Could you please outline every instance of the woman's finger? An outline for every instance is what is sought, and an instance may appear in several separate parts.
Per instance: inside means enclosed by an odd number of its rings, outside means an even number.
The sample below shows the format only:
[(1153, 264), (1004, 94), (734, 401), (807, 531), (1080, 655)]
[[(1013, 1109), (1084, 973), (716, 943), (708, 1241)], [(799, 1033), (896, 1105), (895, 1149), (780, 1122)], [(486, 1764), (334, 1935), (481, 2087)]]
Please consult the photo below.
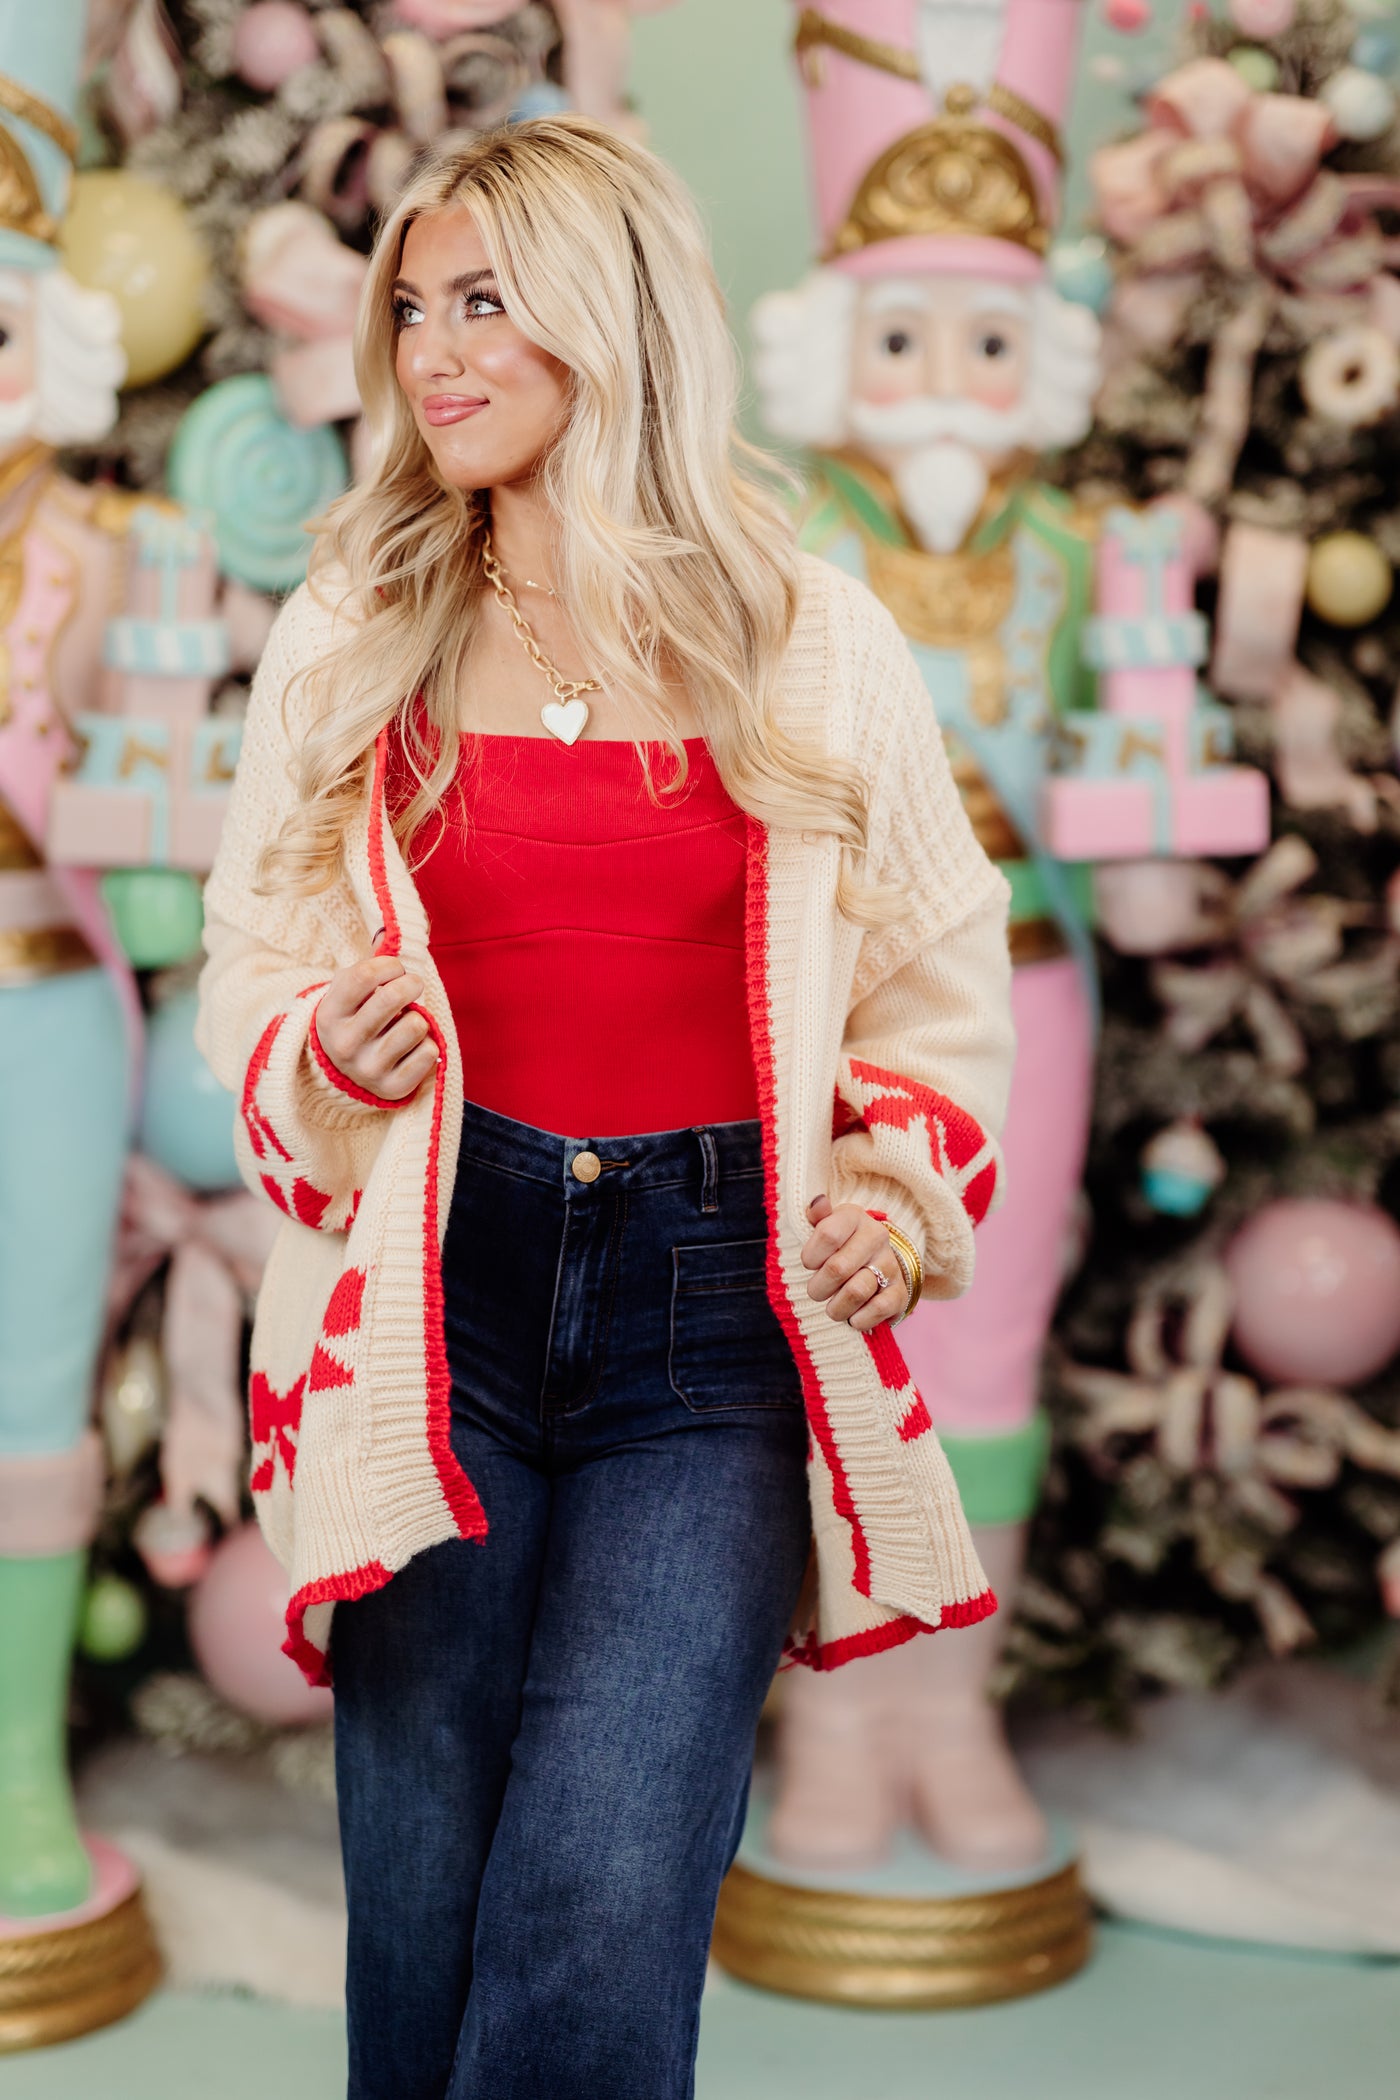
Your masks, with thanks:
[(837, 1250), (829, 1255), (809, 1279), (808, 1294), (819, 1302), (826, 1303), (869, 1262), (888, 1250), (888, 1237), (883, 1227), (862, 1215), (861, 1222)]
[(364, 1068), (381, 1076), (386, 1075), (405, 1057), (417, 1049), (430, 1033), (427, 1018), (419, 1012), (409, 1012), (373, 1039), (366, 1047), (362, 1060)]
[(869, 1332), (888, 1321), (898, 1318), (906, 1309), (907, 1291), (899, 1271), (877, 1262), (876, 1266), (890, 1279), (886, 1285), (875, 1290), (861, 1307), (849, 1316), (848, 1322), (856, 1331)]
[(828, 1316), (838, 1322), (848, 1322), (877, 1296), (881, 1288), (869, 1265), (860, 1268), (825, 1305)]
[(373, 1090), (386, 1100), (398, 1101), (408, 1099), (432, 1072), (438, 1057), (438, 1048), (435, 1040), (429, 1037), (398, 1064)]
[(375, 990), (345, 1023), (346, 1039), (352, 1051), (361, 1050), (388, 1029), (408, 1005), (418, 998), (423, 988), (420, 980), (412, 975), (404, 974)]
[(355, 1013), (380, 985), (406, 974), (402, 963), (395, 957), (368, 958), (336, 973), (318, 1002), (318, 1032), (323, 1031), (324, 1022), (344, 1020)]

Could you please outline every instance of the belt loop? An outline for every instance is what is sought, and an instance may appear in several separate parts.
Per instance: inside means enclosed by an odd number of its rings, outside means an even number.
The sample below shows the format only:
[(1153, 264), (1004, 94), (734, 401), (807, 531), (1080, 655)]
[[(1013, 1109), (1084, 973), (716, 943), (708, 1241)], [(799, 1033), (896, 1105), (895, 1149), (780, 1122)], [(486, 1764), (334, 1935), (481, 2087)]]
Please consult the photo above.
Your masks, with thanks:
[(699, 1126), (695, 1131), (700, 1146), (703, 1163), (703, 1174), (701, 1198), (701, 1212), (707, 1214), (719, 1211), (718, 1149), (713, 1131)]

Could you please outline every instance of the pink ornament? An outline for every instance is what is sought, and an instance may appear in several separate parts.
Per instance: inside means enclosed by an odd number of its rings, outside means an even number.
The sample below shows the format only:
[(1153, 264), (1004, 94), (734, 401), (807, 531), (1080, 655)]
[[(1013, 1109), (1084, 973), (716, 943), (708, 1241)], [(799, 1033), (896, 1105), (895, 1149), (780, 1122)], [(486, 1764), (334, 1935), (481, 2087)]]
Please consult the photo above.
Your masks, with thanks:
[(191, 1596), (188, 1631), (196, 1658), (211, 1686), (233, 1706), (261, 1721), (280, 1726), (327, 1720), (334, 1710), (332, 1693), (307, 1686), (295, 1664), (282, 1653), (289, 1588), (285, 1575), (253, 1523), (229, 1533), (215, 1551), (209, 1569)]
[(1324, 1384), (1352, 1387), (1380, 1372), (1400, 1348), (1400, 1230), (1387, 1214), (1370, 1204), (1320, 1199), (1283, 1199), (1267, 1205), (1245, 1225), (1227, 1250), (1226, 1268), (1237, 1299), (1233, 1335), (1241, 1354), (1261, 1376), (1287, 1385)]
[(519, 10), (520, 0), (396, 0), (394, 12), (399, 20), (422, 31), (436, 40), (445, 40), (460, 33), (491, 28)]
[(1121, 34), (1131, 35), (1140, 33), (1150, 26), (1152, 19), (1152, 9), (1147, 0), (1104, 0), (1103, 15), (1108, 26)]
[(1232, 23), (1244, 35), (1257, 39), (1268, 39), (1284, 34), (1293, 26), (1297, 10), (1297, 0), (1230, 0), (1228, 11)]
[(295, 0), (256, 0), (239, 17), (233, 31), (234, 68), (247, 85), (267, 94), (275, 91), (293, 74), (318, 59), (321, 50), (309, 15)]

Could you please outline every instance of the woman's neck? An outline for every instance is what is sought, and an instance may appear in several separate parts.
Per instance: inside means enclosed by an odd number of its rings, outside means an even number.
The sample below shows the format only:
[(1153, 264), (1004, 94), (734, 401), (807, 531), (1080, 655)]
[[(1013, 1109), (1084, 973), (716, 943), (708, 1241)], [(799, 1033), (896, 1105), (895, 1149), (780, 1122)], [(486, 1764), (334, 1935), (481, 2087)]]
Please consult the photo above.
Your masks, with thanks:
[(490, 491), (492, 537), (497, 557), (514, 583), (523, 583), (527, 578), (549, 589), (556, 584), (555, 536), (546, 501), (536, 484), (508, 484)]

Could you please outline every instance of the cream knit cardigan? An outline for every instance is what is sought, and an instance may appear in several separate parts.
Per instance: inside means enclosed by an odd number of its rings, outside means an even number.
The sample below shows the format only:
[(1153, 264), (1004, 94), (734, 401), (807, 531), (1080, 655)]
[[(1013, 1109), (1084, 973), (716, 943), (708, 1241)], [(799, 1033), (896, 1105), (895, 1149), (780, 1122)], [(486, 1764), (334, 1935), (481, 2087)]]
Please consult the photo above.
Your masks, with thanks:
[[(954, 1297), (972, 1278), (972, 1229), (1000, 1194), (997, 1145), (1012, 1061), (1005, 883), (976, 843), (955, 790), (927, 692), (893, 620), (863, 586), (804, 556), (802, 603), (780, 680), (779, 711), (792, 732), (855, 758), (870, 787), (872, 867), (908, 889), (914, 912), (898, 928), (864, 933), (837, 913), (838, 845), (748, 821), (747, 984), (766, 1162), (770, 1297), (792, 1348), (805, 1391), (817, 1585), (789, 1644), (790, 1658), (824, 1669), (941, 1626), (969, 1624), (995, 1609), (944, 1455), (888, 1325), (867, 1336), (832, 1320), (806, 1294), (807, 1205), (818, 1193), (888, 1214), (924, 1252), (927, 1296)], [(426, 915), (384, 813), (385, 736), (332, 888), (310, 899), (254, 895), (255, 866), (296, 799), (289, 771), (301, 688), (288, 682), (332, 647), (349, 615), (325, 586), (297, 591), (280, 615), (261, 661), (222, 845), (208, 886), (198, 1042), (218, 1077), (237, 1094), (239, 1164), (251, 1186), (286, 1214), (259, 1297), (251, 1360), (252, 1490), (263, 1529), (291, 1580), (287, 1649), (313, 1681), (325, 1682), (332, 1606), (380, 1587), (416, 1553), (454, 1536), (488, 1539), (490, 1517), (451, 1454), (440, 1252), (457, 1163), (462, 1107), (461, 1063), (448, 1002), (430, 953)], [(319, 1050), (316, 997), (335, 970), (367, 955), (381, 927), (385, 951), (399, 954), (425, 983), (421, 1004), (441, 1050), (435, 1075), (410, 1103), (390, 1109), (345, 1081)]]

